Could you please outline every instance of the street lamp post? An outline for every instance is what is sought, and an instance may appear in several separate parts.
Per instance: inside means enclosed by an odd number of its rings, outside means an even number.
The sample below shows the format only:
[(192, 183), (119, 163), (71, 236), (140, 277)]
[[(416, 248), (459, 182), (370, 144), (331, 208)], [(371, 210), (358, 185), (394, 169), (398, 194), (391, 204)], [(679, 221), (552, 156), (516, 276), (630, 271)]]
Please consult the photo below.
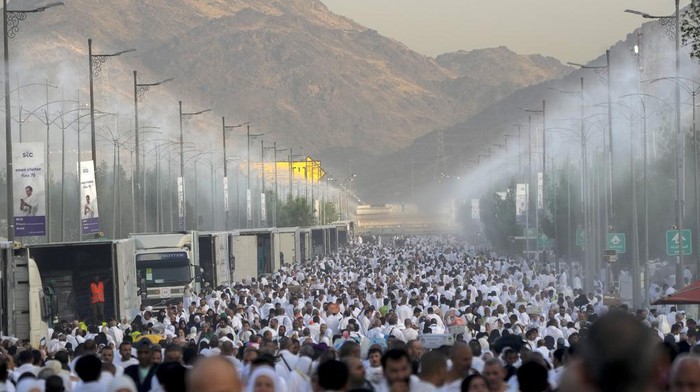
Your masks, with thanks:
[(264, 140), (260, 140), (261, 148), (261, 201), (260, 205), (261, 227), (266, 227), (267, 225), (266, 203), (265, 188), (265, 158), (264, 160), (265, 151)]
[[(542, 100), (542, 109), (524, 109), (525, 112), (536, 113), (541, 113), (543, 121), (542, 143), (542, 184), (540, 190), (539, 177), (537, 186), (538, 190), (535, 212), (536, 221), (535, 226), (536, 237), (539, 238), (539, 211), (541, 206), (544, 219), (545, 204), (544, 191), (545, 187), (546, 149), (546, 101)], [(539, 245), (537, 241), (536, 242), (537, 253), (539, 256)], [(540, 196), (541, 196), (541, 204), (540, 201)], [(541, 195), (538, 193), (541, 192)], [(545, 260), (546, 262), (546, 255)]]
[(675, 14), (666, 16), (657, 16), (634, 10), (626, 9), (625, 12), (642, 16), (647, 19), (658, 19), (661, 24), (667, 27), (667, 32), (671, 32), (670, 28), (673, 28), (673, 33), (669, 35), (674, 37), (675, 45), (675, 87), (674, 92), (675, 114), (676, 142), (675, 140), (676, 158), (676, 227), (680, 240), (680, 247), (677, 260), (676, 279), (677, 290), (683, 286), (683, 239), (682, 234), (683, 230), (684, 186), (684, 181), (683, 162), (685, 158), (685, 152), (683, 140), (684, 136), (681, 130), (680, 87), (680, 43), (681, 39), (680, 30), (680, 9), (679, 0), (675, 0)]
[[(162, 232), (165, 228), (163, 192), (163, 182), (161, 172), (161, 161), (163, 154), (168, 153), (168, 166), (167, 183), (172, 184), (170, 173), (171, 173), (170, 164), (171, 148), (178, 148), (180, 142), (168, 139), (157, 139), (153, 142), (163, 142), (156, 145), (151, 151), (155, 150), (156, 160), (156, 177), (157, 181), (156, 188), (160, 187), (160, 190), (156, 190), (156, 212), (157, 210), (156, 229), (157, 232)], [(134, 198), (133, 189), (133, 180), (134, 176), (132, 174), (132, 199)], [(171, 209), (170, 219), (171, 223), (170, 231), (172, 228), (172, 207)], [(171, 197), (173, 192), (168, 192)], [(134, 228), (136, 226), (134, 220)]]
[(137, 49), (129, 49), (110, 54), (102, 54), (96, 55), (92, 53), (92, 39), (88, 38), (89, 76), (90, 110), (91, 138), (91, 154), (94, 165), (97, 166), (96, 153), (95, 127), (94, 110), (94, 98), (93, 77), (98, 75), (101, 71), (102, 64), (104, 64), (108, 58), (119, 56), (125, 53), (133, 52)]
[[(663, 80), (677, 81), (678, 85), (688, 92), (692, 98), (692, 127), (691, 132), (693, 140), (693, 149), (694, 195), (696, 215), (696, 226), (697, 230), (700, 230), (700, 199), (698, 173), (698, 137), (696, 125), (696, 98), (697, 94), (700, 90), (700, 84), (694, 80), (681, 77), (664, 77), (650, 80), (649, 83), (654, 83)], [(696, 257), (696, 271), (700, 272), (700, 257)], [(681, 82), (680, 80), (684, 80), (693, 83), (692, 88), (686, 84)], [(696, 244), (700, 244), (700, 235), (696, 235), (695, 238)], [(696, 245), (696, 249), (700, 249), (700, 245)]]
[(256, 137), (264, 135), (262, 134), (250, 134), (250, 124), (247, 124), (246, 129), (247, 127), (247, 176), (246, 181), (247, 185), (246, 190), (246, 228), (250, 228), (253, 226), (252, 203), (252, 196), (250, 184), (251, 174), (250, 167), (251, 169), (250, 160), (250, 141), (251, 137)]
[(223, 181), (224, 195), (225, 222), (225, 229), (228, 230), (229, 228), (229, 217), (230, 213), (229, 210), (228, 197), (227, 156), (226, 144), (227, 136), (227, 131), (235, 129), (249, 124), (250, 123), (246, 123), (234, 125), (226, 125), (225, 118), (226, 117), (222, 117), (222, 132), (223, 140), (222, 138), (223, 146), (222, 144), (223, 152), (223, 161), (224, 177)]
[(134, 102), (135, 142), (136, 157), (135, 161), (136, 183), (136, 193), (135, 214), (137, 217), (137, 231), (140, 232), (146, 229), (144, 224), (144, 220), (145, 209), (139, 211), (142, 203), (145, 203), (145, 193), (142, 189), (140, 171), (140, 163), (139, 154), (140, 148), (139, 127), (138, 106), (138, 102), (143, 100), (145, 94), (151, 87), (161, 85), (173, 80), (173, 78), (169, 78), (155, 83), (143, 83), (139, 84), (137, 80), (137, 71), (133, 70)]
[[(27, 14), (42, 12), (49, 8), (65, 4), (62, 2), (57, 2), (48, 4), (44, 6), (29, 10), (7, 11), (7, 0), (3, 0), (3, 34), (4, 55), (5, 119), (6, 147), (6, 174), (7, 196), (7, 237), (9, 241), (13, 241), (15, 236), (14, 232), (13, 195), (13, 176), (14, 172), (13, 168), (12, 145), (11, 113), (10, 90), (10, 84), (9, 77), (10, 73), (9, 50), (9, 38), (14, 38), (19, 29), (19, 22), (26, 19)], [(3, 318), (7, 317), (5, 312), (3, 312)]]
[[(570, 93), (579, 95), (580, 109), (580, 131), (579, 135), (580, 141), (580, 146), (581, 208), (583, 219), (583, 230), (586, 239), (582, 248), (585, 273), (584, 284), (586, 291), (591, 291), (593, 287), (594, 262), (590, 255), (594, 254), (591, 250), (591, 240), (593, 237), (589, 216), (587, 197), (587, 159), (585, 125), (585, 111), (584, 78), (580, 77), (580, 90), (576, 91), (553, 89), (562, 93)], [(569, 259), (571, 263), (571, 256), (569, 253)], [(570, 221), (568, 226), (571, 227)]]
[[(303, 158), (306, 156), (302, 154), (291, 154), (290, 157), (290, 163), (296, 158)], [(301, 194), (300, 189), (300, 181), (297, 181), (297, 192), (296, 194), (298, 198)], [(292, 171), (293, 173), (291, 163), (290, 165), (290, 186), (292, 183), (292, 178), (293, 180)], [(291, 148), (290, 151), (291, 153)]]
[[(140, 153), (141, 155), (142, 168), (132, 166), (132, 182), (136, 179), (135, 193), (131, 196), (135, 197), (133, 201), (135, 203), (134, 208), (135, 230), (138, 232), (148, 232), (148, 226), (146, 210), (146, 187), (147, 183), (145, 182), (146, 168), (146, 153), (145, 148), (136, 148), (136, 139), (145, 134), (162, 134), (159, 126), (140, 126), (136, 132), (135, 130), (133, 135), (128, 136), (127, 140), (132, 137), (135, 139), (134, 148), (137, 161)], [(143, 184), (140, 183), (139, 178), (141, 177), (145, 178)], [(146, 129), (155, 129), (155, 131), (150, 131)], [(140, 223), (142, 219), (144, 223)]]
[(608, 181), (606, 182), (608, 189), (606, 193), (606, 201), (604, 210), (605, 228), (606, 239), (608, 233), (611, 228), (611, 218), (614, 214), (613, 193), (613, 182), (612, 178), (613, 168), (613, 139), (612, 116), (611, 82), (610, 55), (610, 51), (606, 49), (606, 66), (590, 66), (569, 62), (566, 64), (578, 67), (582, 69), (605, 70), (607, 75), (606, 82), (607, 89), (608, 133), (607, 171)]
[(182, 216), (179, 216), (180, 221), (178, 223), (178, 230), (182, 231), (186, 230), (186, 196), (184, 178), (184, 168), (185, 164), (184, 157), (184, 146), (183, 123), (184, 117), (190, 117), (202, 114), (211, 111), (211, 109), (206, 109), (195, 112), (182, 112), (182, 101), (179, 101), (179, 124), (180, 136), (179, 140), (180, 146), (180, 176), (182, 183), (182, 200), (178, 200), (182, 203), (183, 212), (182, 210)]

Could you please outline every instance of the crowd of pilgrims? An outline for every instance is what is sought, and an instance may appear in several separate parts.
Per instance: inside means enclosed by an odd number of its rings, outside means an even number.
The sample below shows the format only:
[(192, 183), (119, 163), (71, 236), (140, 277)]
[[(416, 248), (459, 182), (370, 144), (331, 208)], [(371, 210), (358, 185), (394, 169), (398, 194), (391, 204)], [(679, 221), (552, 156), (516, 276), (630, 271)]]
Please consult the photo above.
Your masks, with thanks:
[(556, 274), (551, 267), (533, 261), (498, 258), (489, 253), (471, 253), (465, 242), (449, 237), (410, 237), (384, 244), (355, 242), (337, 253), (283, 268), (269, 276), (247, 279), (227, 287), (205, 287), (198, 293), (187, 285), (181, 303), (157, 310), (145, 306), (135, 319), (98, 322), (61, 321), (41, 347), (31, 347), (26, 340), (3, 336), (0, 348), (0, 391), (122, 391), (253, 391), (257, 392), (356, 391), (685, 391), (700, 390), (700, 348), (697, 344), (699, 331), (694, 320), (675, 307), (632, 309), (625, 305), (606, 305), (601, 292), (582, 291), (580, 267)]

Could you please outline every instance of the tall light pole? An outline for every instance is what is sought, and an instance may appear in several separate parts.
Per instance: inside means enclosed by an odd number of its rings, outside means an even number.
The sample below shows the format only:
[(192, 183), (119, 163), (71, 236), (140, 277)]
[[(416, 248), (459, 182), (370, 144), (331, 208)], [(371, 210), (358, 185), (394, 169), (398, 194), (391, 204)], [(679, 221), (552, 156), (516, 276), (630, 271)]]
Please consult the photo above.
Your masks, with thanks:
[[(11, 113), (10, 90), (10, 84), (9, 77), (10, 73), (9, 50), (9, 38), (14, 38), (19, 29), (19, 22), (26, 19), (27, 14), (41, 12), (52, 7), (65, 4), (62, 2), (51, 3), (45, 6), (29, 10), (7, 11), (7, 0), (3, 0), (4, 62), (5, 112), (6, 154), (6, 173), (7, 195), (7, 237), (9, 241), (14, 241), (14, 223), (13, 178), (14, 172), (13, 168), (12, 145)], [(4, 312), (2, 317), (6, 317)]]
[[(585, 131), (585, 101), (584, 78), (580, 77), (580, 90), (566, 90), (551, 88), (562, 93), (579, 94), (580, 112), (580, 131), (579, 135), (580, 143), (580, 173), (581, 179), (580, 183), (581, 189), (581, 208), (583, 220), (583, 231), (586, 237), (585, 243), (582, 247), (583, 251), (583, 258), (585, 274), (584, 285), (587, 292), (591, 291), (593, 287), (594, 262), (591, 256), (592, 252), (590, 246), (593, 236), (589, 219), (589, 212), (587, 208), (588, 203), (587, 200), (587, 154), (586, 143), (587, 137)], [(572, 238), (568, 238), (569, 244)], [(571, 255), (569, 254), (570, 263), (571, 261)], [(568, 227), (572, 228), (570, 222)]]
[(96, 168), (97, 167), (96, 152), (95, 130), (94, 107), (94, 98), (93, 77), (98, 76), (101, 71), (102, 64), (106, 62), (108, 58), (119, 56), (125, 53), (133, 52), (137, 49), (129, 49), (110, 54), (100, 54), (96, 55), (92, 53), (92, 39), (88, 38), (89, 76), (90, 110), (91, 138), (91, 157)]
[(684, 158), (685, 160), (684, 136), (681, 130), (680, 85), (680, 43), (681, 39), (680, 30), (680, 11), (679, 0), (675, 0), (675, 12), (673, 15), (661, 16), (657, 16), (636, 10), (626, 9), (625, 12), (642, 16), (647, 19), (658, 19), (661, 24), (666, 26), (668, 35), (673, 37), (675, 42), (675, 86), (674, 93), (675, 115), (676, 140), (675, 144), (676, 154), (676, 227), (680, 239), (679, 252), (677, 260), (676, 279), (677, 288), (683, 287), (683, 247), (684, 243), (682, 233), (683, 233), (684, 185)]
[[(700, 230), (700, 198), (698, 178), (698, 152), (697, 148), (698, 142), (698, 137), (696, 123), (696, 97), (698, 92), (700, 92), (700, 84), (694, 80), (681, 77), (664, 77), (650, 80), (649, 83), (654, 83), (661, 80), (667, 80), (674, 81), (691, 95), (692, 99), (692, 129), (691, 131), (693, 139), (693, 157), (694, 161), (693, 168), (695, 209), (696, 211), (696, 226), (697, 230)], [(696, 245), (696, 249), (700, 249), (700, 235), (696, 234), (695, 239)], [(696, 256), (696, 261), (697, 265), (696, 271), (700, 272), (700, 256)], [(693, 83), (693, 87), (681, 82), (681, 80), (687, 81)]]
[(279, 198), (278, 193), (278, 184), (277, 161), (278, 163), (277, 153), (291, 150), (289, 148), (279, 149), (276, 148), (276, 142), (275, 144), (274, 156), (275, 164), (275, 198), (273, 206), (274, 209), (273, 214), (273, 227), (277, 227), (278, 209), (278, 202)]
[(613, 139), (612, 116), (611, 80), (612, 76), (610, 66), (610, 51), (606, 50), (606, 66), (590, 66), (569, 62), (566, 64), (578, 67), (582, 69), (589, 69), (598, 71), (605, 70), (607, 76), (606, 80), (607, 92), (608, 130), (607, 172), (608, 180), (606, 183), (608, 188), (606, 195), (607, 203), (606, 201), (604, 210), (605, 226), (605, 231), (606, 239), (611, 226), (611, 217), (614, 216), (613, 191), (613, 182), (612, 178), (613, 168)]
[(260, 140), (261, 148), (261, 195), (260, 210), (261, 222), (260, 220), (261, 227), (267, 227), (267, 218), (265, 200), (266, 202), (265, 191), (265, 158), (264, 160), (265, 151), (264, 140)]
[(184, 157), (184, 146), (183, 123), (183, 119), (186, 117), (190, 117), (202, 114), (211, 111), (211, 109), (206, 109), (195, 112), (182, 112), (182, 101), (179, 101), (179, 127), (180, 135), (179, 139), (180, 147), (180, 176), (182, 183), (182, 189), (183, 189), (181, 202), (183, 207), (183, 212), (178, 225), (178, 229), (182, 231), (186, 230), (186, 209), (187, 209), (184, 184), (184, 168), (185, 164)]
[(250, 124), (247, 124), (247, 176), (246, 180), (247, 184), (246, 191), (246, 228), (252, 228), (253, 224), (252, 205), (252, 196), (250, 184), (251, 175), (250, 168), (251, 168), (250, 161), (250, 141), (251, 137), (258, 137), (264, 134), (250, 134)]
[[(639, 227), (637, 199), (636, 157), (636, 151), (635, 147), (637, 140), (635, 139), (634, 126), (635, 110), (630, 107), (619, 103), (617, 104), (633, 112), (629, 117), (630, 133), (630, 173), (632, 197), (631, 199), (632, 217), (632, 240), (631, 242), (632, 248), (631, 269), (633, 294), (632, 299), (634, 308), (639, 308), (642, 304), (642, 292), (640, 267), (639, 258)], [(630, 94), (622, 96), (621, 98), (637, 95), (640, 100), (642, 109), (640, 124), (643, 133), (646, 133), (646, 106), (640, 92), (636, 94)]]
[(140, 207), (142, 203), (145, 203), (145, 195), (142, 188), (140, 172), (140, 163), (139, 154), (140, 148), (139, 127), (138, 106), (138, 102), (143, 100), (145, 94), (151, 87), (161, 85), (173, 80), (173, 78), (169, 78), (155, 83), (138, 83), (137, 72), (135, 69), (133, 73), (134, 101), (135, 141), (136, 158), (135, 156), (135, 172), (137, 173), (136, 182), (136, 197), (135, 214), (137, 217), (137, 232), (142, 232), (145, 228), (143, 222), (145, 211), (146, 210), (140, 211)]
[[(525, 112), (536, 113), (542, 113), (543, 124), (542, 141), (542, 185), (540, 191), (539, 178), (538, 179), (538, 189), (536, 211), (535, 218), (536, 216), (536, 225), (535, 229), (537, 238), (539, 239), (539, 217), (540, 203), (539, 199), (541, 195), (541, 207), (544, 219), (545, 203), (544, 192), (545, 188), (546, 150), (546, 101), (542, 100), (542, 109), (524, 109)], [(539, 245), (537, 242), (537, 250), (539, 256)], [(545, 260), (546, 262), (546, 255)]]
[(225, 229), (228, 230), (229, 228), (229, 217), (230, 213), (229, 210), (228, 197), (227, 156), (226, 144), (227, 138), (227, 131), (231, 131), (244, 125), (248, 125), (248, 122), (240, 124), (234, 125), (226, 125), (225, 118), (226, 117), (222, 117), (222, 135), (223, 161), (224, 177), (223, 181), (224, 197), (225, 221)]

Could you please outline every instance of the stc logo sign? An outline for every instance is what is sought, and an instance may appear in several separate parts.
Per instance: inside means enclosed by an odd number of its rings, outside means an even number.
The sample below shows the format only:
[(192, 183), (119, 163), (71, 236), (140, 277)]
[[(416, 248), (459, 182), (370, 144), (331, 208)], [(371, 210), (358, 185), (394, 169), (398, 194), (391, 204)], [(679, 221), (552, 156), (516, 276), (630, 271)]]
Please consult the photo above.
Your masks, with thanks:
[(23, 152), (22, 155), (23, 158), (33, 158), (34, 156), (33, 152), (31, 151), (25, 151), (27, 152)]

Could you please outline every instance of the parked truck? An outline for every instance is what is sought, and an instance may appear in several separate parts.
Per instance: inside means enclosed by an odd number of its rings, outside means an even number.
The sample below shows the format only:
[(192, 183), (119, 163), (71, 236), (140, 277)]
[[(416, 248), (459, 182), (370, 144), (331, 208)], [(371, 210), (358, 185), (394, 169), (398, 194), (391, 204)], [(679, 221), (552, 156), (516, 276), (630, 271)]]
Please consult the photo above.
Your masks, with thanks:
[(311, 257), (324, 257), (327, 253), (327, 232), (324, 228), (320, 226), (311, 227)]
[(230, 246), (232, 247), (235, 261), (234, 272), (234, 280), (239, 282), (243, 279), (249, 280), (254, 277), (256, 278), (262, 275), (269, 274), (275, 271), (275, 256), (276, 250), (274, 238), (278, 230), (273, 228), (255, 229), (237, 230), (233, 232), (230, 238)]
[(278, 228), (273, 234), (275, 251), (274, 256), (274, 271), (278, 270), (283, 264), (290, 265), (300, 262), (301, 254), (301, 238), (300, 229), (297, 227), (293, 227), (289, 228)]
[(38, 344), (48, 326), (63, 320), (94, 320), (90, 302), (90, 284), (96, 276), (105, 284), (105, 316), (131, 320), (138, 314), (140, 305), (135, 267), (133, 261), (134, 241), (124, 240), (40, 244), (18, 247), (11, 256), (3, 247), (3, 259), (6, 270), (3, 291), (5, 295), (3, 304), (7, 304), (3, 317), (3, 331), (18, 337), (29, 337), (33, 345)]
[(185, 285), (198, 292), (201, 287), (201, 271), (199, 263), (198, 240), (198, 233), (190, 232), (159, 234), (133, 234), (129, 237), (134, 240), (135, 244), (134, 260), (143, 304), (159, 309), (182, 301), (185, 293)]
[(305, 228), (300, 228), (299, 232), (300, 238), (300, 262), (304, 263), (309, 260), (313, 258), (311, 240), (311, 229), (307, 227), (303, 227)]
[(354, 237), (354, 223), (351, 221), (339, 221), (331, 223), (337, 227), (338, 245), (341, 247), (347, 246)]
[(229, 285), (233, 279), (233, 250), (229, 245), (229, 237), (232, 232), (199, 232), (198, 239), (199, 264), (202, 270), (202, 278), (203, 282), (207, 283), (212, 287), (216, 287), (224, 285)]

